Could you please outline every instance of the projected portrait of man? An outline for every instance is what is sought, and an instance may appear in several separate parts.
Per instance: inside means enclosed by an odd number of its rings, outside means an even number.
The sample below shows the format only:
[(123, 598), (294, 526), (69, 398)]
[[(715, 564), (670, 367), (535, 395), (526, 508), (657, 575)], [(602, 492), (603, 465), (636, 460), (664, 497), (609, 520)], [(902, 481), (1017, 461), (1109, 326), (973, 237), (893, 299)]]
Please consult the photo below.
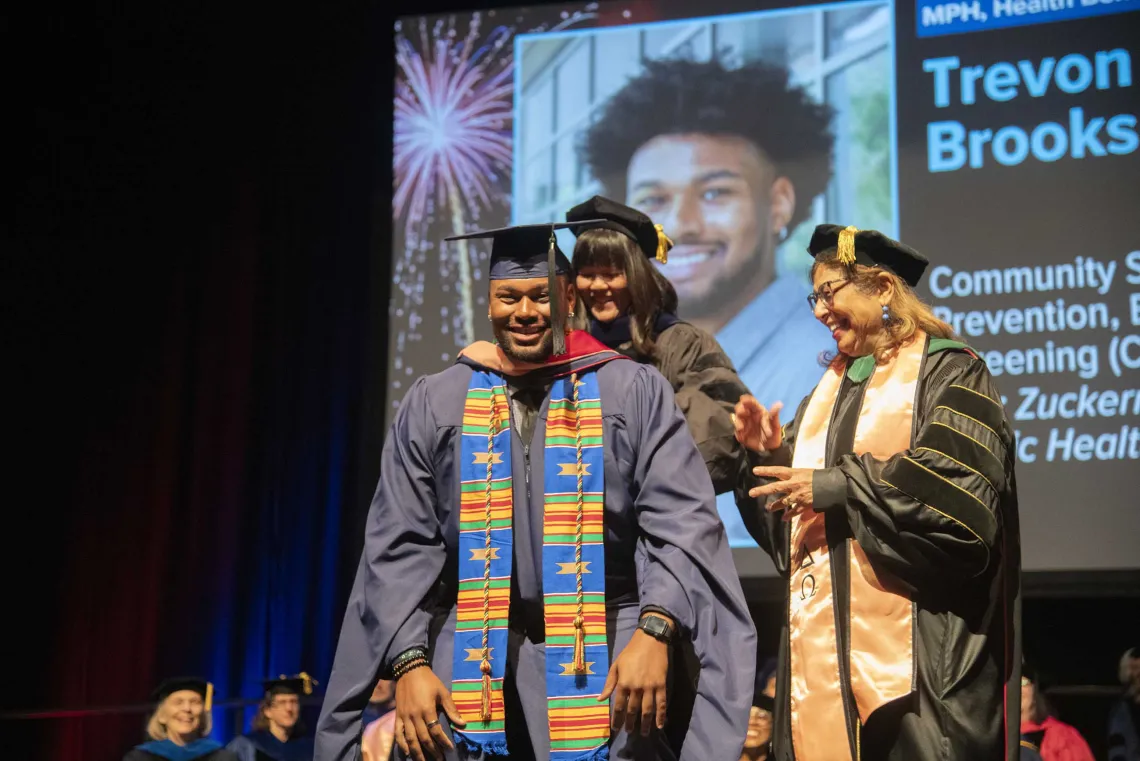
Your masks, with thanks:
[(790, 83), (785, 69), (756, 61), (731, 70), (716, 61), (663, 60), (645, 62), (643, 74), (630, 80), (606, 105), (582, 143), (582, 158), (608, 193), (658, 220), (676, 244), (662, 270), (678, 291), (681, 318), (715, 334), (737, 368), (744, 383), (763, 401), (802, 399), (822, 374), (817, 355), (829, 345), (827, 331), (813, 318), (804, 298), (810, 290), (805, 278), (777, 275), (776, 254), (779, 244), (802, 221), (810, 217), (812, 199), (824, 192), (831, 175), (830, 109)]

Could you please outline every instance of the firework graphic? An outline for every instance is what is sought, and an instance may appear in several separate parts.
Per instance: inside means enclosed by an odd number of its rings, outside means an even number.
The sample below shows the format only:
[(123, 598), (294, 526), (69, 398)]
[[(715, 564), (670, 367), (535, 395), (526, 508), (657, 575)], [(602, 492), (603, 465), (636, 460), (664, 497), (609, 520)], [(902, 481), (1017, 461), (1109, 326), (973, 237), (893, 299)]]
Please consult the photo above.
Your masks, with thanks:
[(514, 150), (515, 34), (557, 31), (596, 20), (597, 4), (592, 2), (572, 8), (526, 8), (399, 19), (394, 26), (397, 67), (394, 107), (392, 289), (390, 295), (390, 352), (388, 400), (391, 414), (418, 373), (438, 371), (490, 326), (473, 318), (486, 304), (485, 288), (478, 287), (488, 252), (479, 241), (443, 243), (441, 239), (479, 228), (498, 227), (509, 223)]
[[(482, 39), (482, 15), (472, 14), (467, 33), (461, 37), (455, 28), (454, 17), (433, 21), (418, 19), (418, 46), (399, 33), (396, 40), (398, 71), (394, 117), (394, 219), (403, 220), (406, 244), (411, 247), (423, 238), (421, 231), (433, 212), (443, 211), (450, 221), (450, 234), (464, 234), (468, 220), (478, 219), (480, 211), (497, 200), (499, 177), (508, 171), (512, 156), (511, 122), (512, 118), (513, 60), (509, 46), (513, 30), (500, 26)], [(474, 337), (471, 259), (465, 240), (454, 246), (459, 278), (461, 342), (470, 342)]]

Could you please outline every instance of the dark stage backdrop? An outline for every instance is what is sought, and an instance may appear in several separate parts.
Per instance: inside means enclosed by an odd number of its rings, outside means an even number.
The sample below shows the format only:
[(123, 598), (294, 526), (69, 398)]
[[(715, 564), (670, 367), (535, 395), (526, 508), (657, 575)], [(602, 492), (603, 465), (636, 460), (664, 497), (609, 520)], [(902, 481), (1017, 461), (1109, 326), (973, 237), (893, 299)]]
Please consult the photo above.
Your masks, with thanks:
[[(5, 646), (0, 712), (137, 704), (167, 674), (200, 674), (214, 681), (220, 698), (259, 698), (262, 677), (304, 670), (326, 680), (377, 466), (370, 457), (381, 438), (384, 352), (387, 247), (373, 248), (373, 202), (388, 207), (388, 191), (374, 179), (390, 140), (390, 28), (367, 4), (332, 7), (157, 5), (131, 0), (112, 9), (27, 7), (5, 14), (6, 121), (18, 131), (6, 141), (2, 289), (5, 368)], [(140, 715), (77, 719), (61, 717), (0, 724), (4, 758), (104, 761), (142, 740)], [(222, 726), (214, 736), (227, 741), (236, 727)]]

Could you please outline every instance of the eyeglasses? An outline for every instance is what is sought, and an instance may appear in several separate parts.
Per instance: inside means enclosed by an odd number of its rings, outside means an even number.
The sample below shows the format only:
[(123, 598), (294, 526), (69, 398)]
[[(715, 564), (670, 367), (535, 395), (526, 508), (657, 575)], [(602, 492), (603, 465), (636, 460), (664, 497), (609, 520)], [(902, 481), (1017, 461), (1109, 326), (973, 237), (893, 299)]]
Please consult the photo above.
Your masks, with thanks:
[[(817, 304), (821, 299), (827, 307), (832, 304), (835, 293), (845, 285), (849, 283), (850, 279), (838, 279), (823, 283), (820, 287), (806, 297), (810, 308), (814, 311)], [(835, 282), (840, 285), (834, 286)]]

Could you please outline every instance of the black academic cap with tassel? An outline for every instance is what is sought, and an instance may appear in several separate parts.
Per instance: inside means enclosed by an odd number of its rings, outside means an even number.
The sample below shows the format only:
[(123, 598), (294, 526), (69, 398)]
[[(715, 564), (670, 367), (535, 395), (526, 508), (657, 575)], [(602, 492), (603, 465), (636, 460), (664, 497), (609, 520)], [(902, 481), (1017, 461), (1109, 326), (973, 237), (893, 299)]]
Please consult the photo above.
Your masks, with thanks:
[(654, 259), (662, 264), (667, 263), (667, 254), (674, 244), (664, 232), (661, 224), (654, 224), (650, 217), (633, 208), (601, 196), (596, 196), (572, 208), (567, 212), (566, 219), (570, 223), (573, 234), (577, 236), (590, 229), (610, 229), (621, 233), (632, 239), (649, 259)]
[(929, 263), (928, 259), (917, 251), (875, 230), (859, 230), (853, 226), (842, 227), (834, 224), (822, 224), (816, 227), (807, 251), (814, 257), (835, 250), (839, 263), (848, 266), (856, 263), (888, 270), (902, 279), (913, 288), (918, 284)]
[(152, 703), (160, 704), (173, 694), (182, 691), (193, 691), (202, 697), (205, 711), (211, 711), (214, 688), (212, 683), (197, 677), (177, 677), (164, 680), (151, 694)]
[(565, 336), (566, 309), (557, 280), (558, 276), (571, 274), (570, 262), (558, 247), (554, 230), (571, 227), (570, 223), (546, 223), (509, 227), (475, 232), (446, 238), (447, 241), (488, 238), (492, 240), (489, 277), (491, 281), (540, 278), (545, 277), (548, 281), (555, 355), (566, 354)]
[(313, 691), (313, 686), (319, 683), (304, 671), (294, 676), (282, 675), (275, 679), (264, 680), (262, 684), (266, 694), (282, 694), (311, 695)]

